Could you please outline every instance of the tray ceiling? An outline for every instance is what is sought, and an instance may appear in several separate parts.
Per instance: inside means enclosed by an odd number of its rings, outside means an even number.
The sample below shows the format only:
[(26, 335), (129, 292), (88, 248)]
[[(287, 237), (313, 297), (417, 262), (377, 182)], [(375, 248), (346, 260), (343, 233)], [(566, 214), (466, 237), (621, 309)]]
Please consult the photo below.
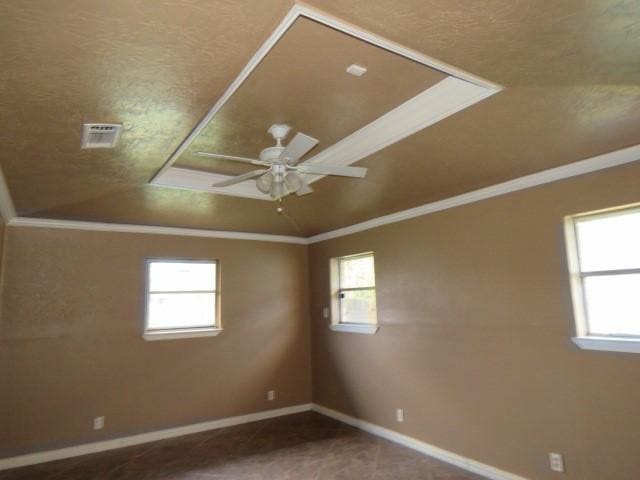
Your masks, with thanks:
[[(252, 179), (226, 187), (213, 187), (216, 183), (253, 168), (245, 164), (196, 156), (199, 151), (254, 158), (264, 148), (274, 144), (265, 142), (265, 119), (297, 126), (321, 141), (301, 162), (345, 166), (358, 161), (500, 91), (501, 87), (451, 66), (309, 8), (295, 5), (218, 101), (152, 180), (151, 184), (273, 201), (270, 197), (260, 192)], [(355, 78), (347, 73), (355, 65), (365, 65), (366, 75)], [(313, 182), (325, 177), (311, 174), (306, 180)]]
[[(0, 59), (1, 164), (19, 215), (301, 235), (321, 232), (628, 146), (640, 142), (640, 63), (636, 62), (640, 36), (640, 12), (635, 1), (566, 2), (494, 0), (476, 5), (451, 0), (349, 2), (313, 0), (312, 5), (349, 23), (507, 86), (504, 91), (376, 153), (357, 163), (370, 169), (365, 181), (326, 178), (314, 184), (314, 195), (286, 200), (290, 218), (278, 217), (269, 202), (147, 185), (147, 183), (219, 98), (292, 6), (291, 1), (235, 2), (200, 0), (130, 2), (126, 1), (42, 2), (6, 2), (1, 5), (0, 35), (4, 53)], [(383, 89), (379, 102), (397, 102), (421, 88), (419, 74), (397, 77), (385, 58), (363, 78), (320, 76), (321, 81), (305, 86), (294, 68), (291, 78), (297, 97), (320, 96), (325, 88), (375, 79), (377, 69), (382, 74), (376, 89), (352, 92), (357, 100), (337, 125), (329, 122), (333, 111), (344, 107), (338, 94), (299, 106), (263, 99), (276, 79), (255, 75), (257, 97), (262, 103), (251, 117), (250, 92), (242, 92), (200, 140), (209, 142), (206, 148), (251, 156), (271, 141), (264, 131), (273, 121), (274, 109), (296, 128), (321, 139), (319, 149), (362, 124), (388, 106), (361, 100)], [(81, 124), (85, 121), (122, 122), (126, 128), (116, 150), (80, 151)], [(229, 174), (227, 164), (196, 163), (186, 154), (179, 163)], [(320, 47), (312, 54), (328, 65), (333, 58)], [(291, 55), (302, 55), (304, 44), (290, 46)], [(384, 81), (405, 86), (398, 90), (384, 87)], [(300, 28), (301, 38), (313, 34)]]
[[(235, 174), (245, 170), (232, 162), (204, 158), (193, 155), (198, 150), (257, 158), (260, 150), (275, 143), (266, 130), (273, 123), (285, 123), (292, 126), (288, 140), (299, 130), (321, 140), (313, 152), (326, 148), (445, 78), (446, 74), (404, 58), (307, 18), (299, 16), (292, 25), (250, 75), (174, 165), (181, 167), (193, 167), (220, 173)], [(353, 63), (367, 66), (368, 72), (363, 76), (358, 78), (346, 73), (345, 69)]]

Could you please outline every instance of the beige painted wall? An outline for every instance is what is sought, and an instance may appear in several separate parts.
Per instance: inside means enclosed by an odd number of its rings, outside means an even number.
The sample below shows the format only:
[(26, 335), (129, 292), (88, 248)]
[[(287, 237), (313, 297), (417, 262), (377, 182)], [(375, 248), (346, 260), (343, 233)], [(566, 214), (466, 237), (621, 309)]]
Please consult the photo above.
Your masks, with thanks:
[[(564, 215), (640, 201), (640, 164), (632, 165), (571, 179), (312, 245), (309, 251), (312, 325), (313, 399), (317, 403), (412, 436), (432, 444), (531, 479), (603, 480), (637, 480), (640, 476), (640, 355), (583, 351), (572, 345), (573, 323), (563, 243), (562, 220)], [(380, 330), (375, 336), (330, 332), (321, 314), (323, 306), (329, 306), (329, 258), (366, 251), (375, 251)], [(567, 471), (564, 476), (548, 471), (547, 452), (562, 452), (566, 457)], [(405, 423), (395, 423), (394, 409), (405, 408)]]
[[(307, 249), (303, 246), (259, 242), (116, 233), (70, 231), (9, 227), (7, 231), (0, 330), (0, 377), (3, 382), (0, 398), (0, 414), (4, 422), (0, 434), (0, 456), (89, 441), (310, 402), (309, 328), (307, 293)], [(218, 258), (221, 270), (222, 320), (225, 330), (219, 337), (146, 342), (140, 337), (144, 305), (144, 257)], [(92, 431), (92, 417), (106, 415), (106, 428), (101, 431)], [(266, 402), (266, 391), (276, 389), (277, 401)]]
[[(546, 452), (558, 451), (566, 454), (568, 480), (636, 480), (640, 471), (640, 355), (580, 351), (569, 341), (573, 329), (561, 226), (562, 215), (639, 201), (640, 165), (631, 165), (521, 192), (314, 245), (308, 248), (312, 315), (313, 397), (315, 402), (422, 439), (435, 445), (535, 480), (559, 478), (547, 470)], [(307, 248), (302, 246), (226, 240), (12, 228), (6, 234), (0, 345), (0, 457), (20, 453), (306, 402), (310, 400), (307, 297)], [(143, 261), (146, 256), (217, 257), (221, 262), (225, 332), (216, 338), (147, 342), (140, 339), (144, 278)], [(328, 301), (328, 260), (331, 256), (375, 250), (381, 330), (372, 336), (329, 332), (320, 310)], [(91, 418), (97, 415), (107, 415), (105, 431), (91, 431)], [(394, 408), (405, 408), (406, 422), (400, 425), (393, 420)], [(277, 402), (267, 403), (264, 393), (272, 387), (278, 391)]]

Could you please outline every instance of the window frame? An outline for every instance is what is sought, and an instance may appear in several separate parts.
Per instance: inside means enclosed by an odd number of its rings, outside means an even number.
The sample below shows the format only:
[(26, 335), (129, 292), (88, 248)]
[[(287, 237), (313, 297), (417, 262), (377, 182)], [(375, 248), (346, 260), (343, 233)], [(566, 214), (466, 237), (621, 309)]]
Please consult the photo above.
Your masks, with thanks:
[(640, 212), (640, 204), (634, 204), (566, 216), (564, 220), (565, 242), (571, 293), (575, 324), (575, 335), (571, 340), (582, 349), (634, 353), (640, 353), (640, 335), (634, 335), (624, 336), (612, 334), (590, 334), (589, 329), (589, 323), (586, 305), (587, 300), (585, 292), (584, 283), (586, 278), (605, 275), (609, 276), (640, 273), (640, 268), (610, 269), (602, 270), (582, 271), (580, 265), (580, 251), (578, 241), (577, 224), (586, 218), (590, 220), (615, 216), (628, 212)]
[[(329, 326), (332, 331), (342, 332), (373, 334), (379, 330), (377, 303), (377, 283), (375, 277), (375, 255), (373, 251), (359, 253), (330, 258), (331, 307), (331, 321)], [(366, 290), (373, 290), (376, 304), (376, 319), (375, 323), (351, 323), (342, 321), (341, 315), (342, 309), (342, 292), (349, 291), (364, 291)], [(374, 267), (374, 285), (371, 287), (341, 287), (340, 265), (343, 260), (356, 258), (372, 256)]]
[[(168, 257), (166, 258), (158, 257), (145, 258), (145, 287), (143, 333), (143, 338), (148, 341), (177, 339), (188, 338), (217, 336), (223, 331), (221, 320), (220, 281), (220, 262), (218, 259), (186, 258)], [(163, 293), (150, 291), (150, 286), (151, 280), (150, 276), (151, 270), (151, 265), (156, 262), (161, 263), (187, 263), (210, 264), (215, 265), (215, 289), (213, 292), (209, 291), (190, 290), (170, 292), (164, 293), (213, 293), (215, 297), (215, 305), (213, 322), (211, 326), (201, 327), (170, 328), (164, 329), (153, 329), (149, 328), (149, 316), (150, 312), (149, 303), (151, 293)]]

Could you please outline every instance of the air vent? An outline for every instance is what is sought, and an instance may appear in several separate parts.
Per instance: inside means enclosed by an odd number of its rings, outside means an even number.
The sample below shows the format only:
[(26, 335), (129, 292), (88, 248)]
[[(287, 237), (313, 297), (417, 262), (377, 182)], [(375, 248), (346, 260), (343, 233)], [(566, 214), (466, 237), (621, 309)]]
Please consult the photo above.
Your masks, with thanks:
[(118, 124), (95, 124), (84, 124), (82, 137), (81, 148), (85, 149), (100, 148), (113, 148), (116, 144), (120, 136), (122, 125)]

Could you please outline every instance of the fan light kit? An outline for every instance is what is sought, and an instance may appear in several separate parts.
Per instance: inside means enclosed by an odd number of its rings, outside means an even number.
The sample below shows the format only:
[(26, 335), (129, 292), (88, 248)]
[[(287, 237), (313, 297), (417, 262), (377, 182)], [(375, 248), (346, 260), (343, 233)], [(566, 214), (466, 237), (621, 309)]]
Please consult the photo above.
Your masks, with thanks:
[(367, 169), (362, 167), (340, 166), (313, 164), (298, 164), (301, 158), (318, 144), (318, 140), (300, 132), (296, 134), (286, 147), (282, 145), (282, 141), (291, 130), (290, 126), (283, 124), (274, 124), (267, 131), (275, 140), (277, 145), (261, 150), (258, 159), (206, 152), (197, 152), (196, 155), (269, 167), (251, 171), (214, 184), (213, 187), (225, 187), (233, 185), (249, 180), (256, 179), (256, 187), (262, 192), (269, 195), (279, 202), (278, 213), (282, 213), (282, 199), (286, 196), (293, 193), (299, 196), (306, 195), (314, 191), (301, 174), (333, 175), (357, 178), (362, 178), (366, 175)]

